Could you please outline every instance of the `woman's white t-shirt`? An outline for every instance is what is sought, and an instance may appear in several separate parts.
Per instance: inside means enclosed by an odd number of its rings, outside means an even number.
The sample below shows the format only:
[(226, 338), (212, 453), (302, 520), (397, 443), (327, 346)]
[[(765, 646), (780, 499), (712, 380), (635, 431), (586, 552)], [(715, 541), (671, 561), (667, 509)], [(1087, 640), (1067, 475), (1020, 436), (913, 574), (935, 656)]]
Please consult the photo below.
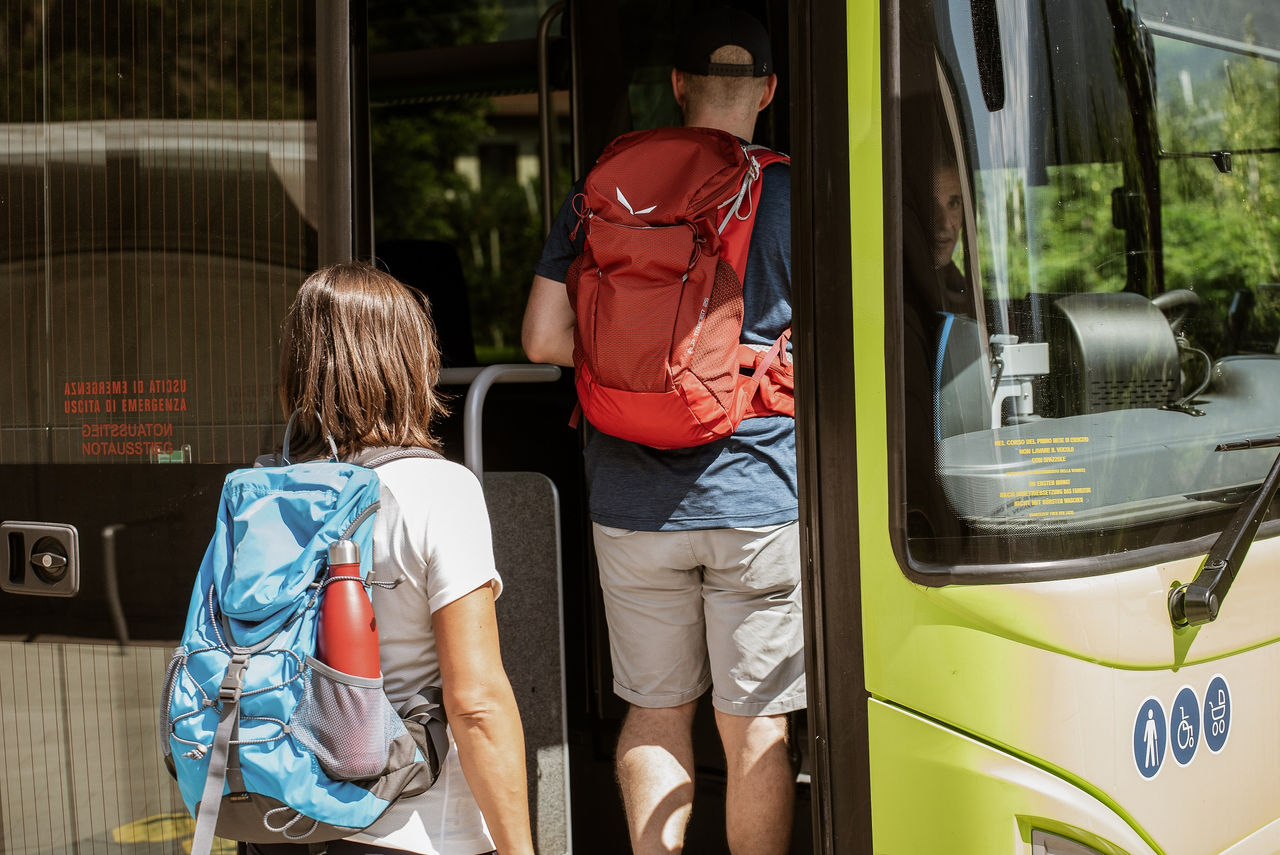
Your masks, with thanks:
[[(431, 625), (431, 613), (486, 584), (493, 584), (496, 597), (502, 586), (494, 564), (490, 524), (480, 484), (469, 469), (447, 460), (405, 457), (376, 468), (382, 486), (381, 505), (374, 525), (372, 578), (382, 583), (404, 578), (394, 589), (373, 588), (373, 605), (379, 633), (380, 655), (386, 693), (395, 708), (424, 687), (440, 684), (439, 658)], [(349, 839), (429, 855), (474, 855), (495, 849), (486, 824), (462, 771), (451, 733), (450, 747), (437, 782), (422, 795), (396, 801), (376, 823)]]

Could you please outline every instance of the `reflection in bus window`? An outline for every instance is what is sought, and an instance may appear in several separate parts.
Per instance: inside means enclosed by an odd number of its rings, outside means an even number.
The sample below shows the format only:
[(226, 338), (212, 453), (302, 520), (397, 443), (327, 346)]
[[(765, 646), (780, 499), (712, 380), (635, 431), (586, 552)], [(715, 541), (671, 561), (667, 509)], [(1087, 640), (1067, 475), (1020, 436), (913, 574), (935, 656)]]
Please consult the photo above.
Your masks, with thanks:
[[(997, 32), (975, 40), (973, 17), (958, 4), (908, 2), (903, 12), (903, 220), (905, 429), (908, 435), (905, 488), (908, 549), (918, 568), (980, 573), (984, 564), (1124, 555), (1142, 547), (1187, 541), (1221, 529), (1230, 510), (1261, 480), (1271, 460), (1266, 451), (1215, 453), (1220, 442), (1276, 433), (1280, 400), (1265, 391), (1280, 382), (1280, 219), (1280, 23), (1273, 17), (1235, 21), (1225, 7), (1207, 19), (1175, 12), (1145, 21), (1139, 8), (1108, 3), (1041, 3), (1001, 0), (995, 4)], [(911, 166), (952, 141), (964, 206), (964, 279), (974, 295), (971, 311), (939, 300), (921, 287), (918, 232), (941, 235), (943, 215), (924, 216), (924, 179)], [(995, 106), (978, 69), (994, 59), (981, 52), (1001, 51), (1004, 90)]]
[(154, 9), (127, 5), (109, 14), (90, 4), (61, 4), (47, 10), (25, 3), (8, 27), (0, 118), (0, 305), (5, 315), (0, 361), (0, 463), (84, 462), (243, 462), (252, 460), (280, 429), (274, 387), (278, 323), (302, 275), (315, 264), (314, 12), (310, 4), (290, 0), (265, 6), (244, 3), (218, 13), (168, 3)]

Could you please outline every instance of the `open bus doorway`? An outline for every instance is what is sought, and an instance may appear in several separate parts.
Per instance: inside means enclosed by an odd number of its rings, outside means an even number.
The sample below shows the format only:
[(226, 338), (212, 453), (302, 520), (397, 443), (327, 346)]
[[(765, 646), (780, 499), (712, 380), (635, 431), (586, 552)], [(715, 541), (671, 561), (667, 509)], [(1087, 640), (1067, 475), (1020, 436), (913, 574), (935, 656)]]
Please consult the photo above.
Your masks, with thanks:
[[(374, 253), (397, 275), (426, 291), (434, 306), (453, 320), (441, 322), (446, 363), (458, 368), (525, 359), (518, 348), (519, 324), (545, 231), (544, 198), (554, 213), (573, 181), (582, 176), (609, 140), (626, 131), (681, 123), (670, 89), (671, 52), (681, 24), (709, 2), (578, 2), (434, 3), (429, 10), (406, 11), (402, 3), (369, 0), (368, 21)], [(566, 425), (575, 400), (570, 376), (550, 386), (494, 386), (484, 414), (485, 461), (495, 469), (533, 470), (551, 477), (560, 495), (567, 699), (574, 845), (607, 851), (627, 851), (626, 825), (613, 773), (614, 742), (626, 705), (612, 694), (608, 644), (585, 511), (578, 435)], [(695, 728), (697, 795), (686, 843), (688, 851), (723, 853), (724, 762), (709, 703), (702, 704)], [(781, 94), (757, 123), (756, 142), (787, 152), (790, 128), (787, 3), (770, 0), (735, 3), (759, 19), (770, 32)], [(807, 787), (800, 786), (792, 851), (811, 852)], [(447, 442), (457, 450), (462, 436), (456, 419), (443, 427)], [(549, 155), (539, 138), (550, 140)]]

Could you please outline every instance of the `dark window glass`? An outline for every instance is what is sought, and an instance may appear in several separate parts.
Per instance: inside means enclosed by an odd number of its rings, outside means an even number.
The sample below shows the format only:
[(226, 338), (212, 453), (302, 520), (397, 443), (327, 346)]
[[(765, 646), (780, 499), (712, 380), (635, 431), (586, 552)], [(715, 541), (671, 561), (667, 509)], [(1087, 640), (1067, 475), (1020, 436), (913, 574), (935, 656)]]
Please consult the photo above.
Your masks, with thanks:
[(274, 392), (280, 319), (301, 279), (315, 264), (314, 9), (300, 0), (268, 2), (11, 4), (5, 23), (0, 109), (0, 253), (0, 462), (245, 462), (272, 444), (281, 424)]

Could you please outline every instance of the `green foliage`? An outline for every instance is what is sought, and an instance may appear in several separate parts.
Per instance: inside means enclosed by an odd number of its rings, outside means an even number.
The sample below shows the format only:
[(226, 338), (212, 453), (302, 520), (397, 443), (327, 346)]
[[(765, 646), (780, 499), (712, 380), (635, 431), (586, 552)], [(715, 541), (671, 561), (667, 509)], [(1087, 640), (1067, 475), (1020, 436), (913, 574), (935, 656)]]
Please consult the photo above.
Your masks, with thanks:
[(536, 198), (537, 186), (522, 187), (513, 179), (485, 182), (479, 189), (469, 189), (458, 196), (457, 204), (460, 220), (470, 225), (461, 248), (471, 303), (477, 345), (510, 354), (519, 353), (519, 333), (527, 290), (542, 244), (542, 233), (532, 200)]
[[(514, 176), (481, 174), (479, 186), (457, 169), (461, 157), (476, 162), (480, 144), (496, 134), (489, 122), (494, 103), (487, 98), (461, 97), (408, 106), (375, 108), (371, 117), (372, 174), (375, 200), (375, 233), (378, 240), (409, 238), (441, 240), (457, 248), (467, 286), (478, 358), (483, 362), (520, 360), (519, 331), (527, 290), (542, 243), (536, 185), (522, 186)], [(500, 3), (469, 0), (437, 0), (428, 6), (410, 7), (388, 0), (376, 0), (369, 5), (370, 52), (429, 48), (489, 42), (502, 32), (506, 20)]]
[(502, 30), (505, 18), (501, 3), (496, 0), (432, 0), (428, 3), (413, 4), (397, 0), (370, 0), (367, 6), (368, 44), (371, 53), (420, 49), (482, 43), (494, 39)]
[[(1280, 151), (1280, 71), (1275, 63), (1165, 39), (1157, 42), (1160, 146), (1168, 154), (1158, 163), (1163, 279), (1160, 290), (1192, 289), (1202, 301), (1186, 328), (1194, 343), (1219, 357), (1238, 347), (1228, 330), (1228, 309), (1239, 293), (1255, 305), (1249, 320), (1254, 329), (1280, 329), (1280, 311), (1271, 289), (1259, 286), (1280, 281)], [(1084, 163), (1048, 167), (1043, 185), (1029, 186), (1021, 170), (990, 170), (977, 176), (976, 198), (980, 268), (988, 294), (1017, 298), (1032, 291), (1049, 293), (1114, 291), (1126, 288), (1126, 240), (1113, 215), (1113, 193), (1140, 175), (1138, 164)], [(1209, 155), (1216, 150), (1233, 151), (1231, 172), (1220, 172)], [(1141, 208), (1130, 214), (1130, 227), (1143, 228)]]
[[(1188, 288), (1201, 296), (1202, 304), (1188, 327), (1197, 344), (1220, 356), (1235, 349), (1228, 333), (1227, 313), (1235, 293), (1254, 293), (1261, 283), (1280, 281), (1280, 153), (1234, 153), (1231, 172), (1223, 174), (1206, 156), (1168, 159), (1161, 164), (1165, 289)], [(1275, 63), (1234, 55), (1216, 64), (1217, 74), (1202, 74), (1180, 89), (1163, 93), (1160, 106), (1162, 143), (1168, 151), (1202, 155), (1209, 151), (1275, 147), (1280, 129), (1280, 80)], [(1274, 307), (1261, 303), (1255, 307), (1251, 321), (1256, 326), (1275, 326)], [(1180, 47), (1188, 62), (1193, 62), (1192, 48)]]
[(371, 122), (372, 178), (375, 201), (375, 233), (379, 239), (424, 238), (443, 240), (457, 245), (471, 226), (459, 216), (458, 197), (467, 190), (467, 179), (454, 169), (457, 157), (475, 152), (476, 143), (490, 131), (486, 122), (488, 101), (472, 100), (427, 105), (414, 113), (374, 111)]
[(81, 121), (112, 119), (301, 119), (315, 116), (313, 52), (299, 47), (315, 43), (311, 7), (305, 0), (228, 0), (182, 5), (156, 0), (121, 4), (108, 11), (100, 3), (44, 3), (31, 0), (10, 5), (7, 19), (0, 26), (0, 57), (4, 78), (0, 122)]

